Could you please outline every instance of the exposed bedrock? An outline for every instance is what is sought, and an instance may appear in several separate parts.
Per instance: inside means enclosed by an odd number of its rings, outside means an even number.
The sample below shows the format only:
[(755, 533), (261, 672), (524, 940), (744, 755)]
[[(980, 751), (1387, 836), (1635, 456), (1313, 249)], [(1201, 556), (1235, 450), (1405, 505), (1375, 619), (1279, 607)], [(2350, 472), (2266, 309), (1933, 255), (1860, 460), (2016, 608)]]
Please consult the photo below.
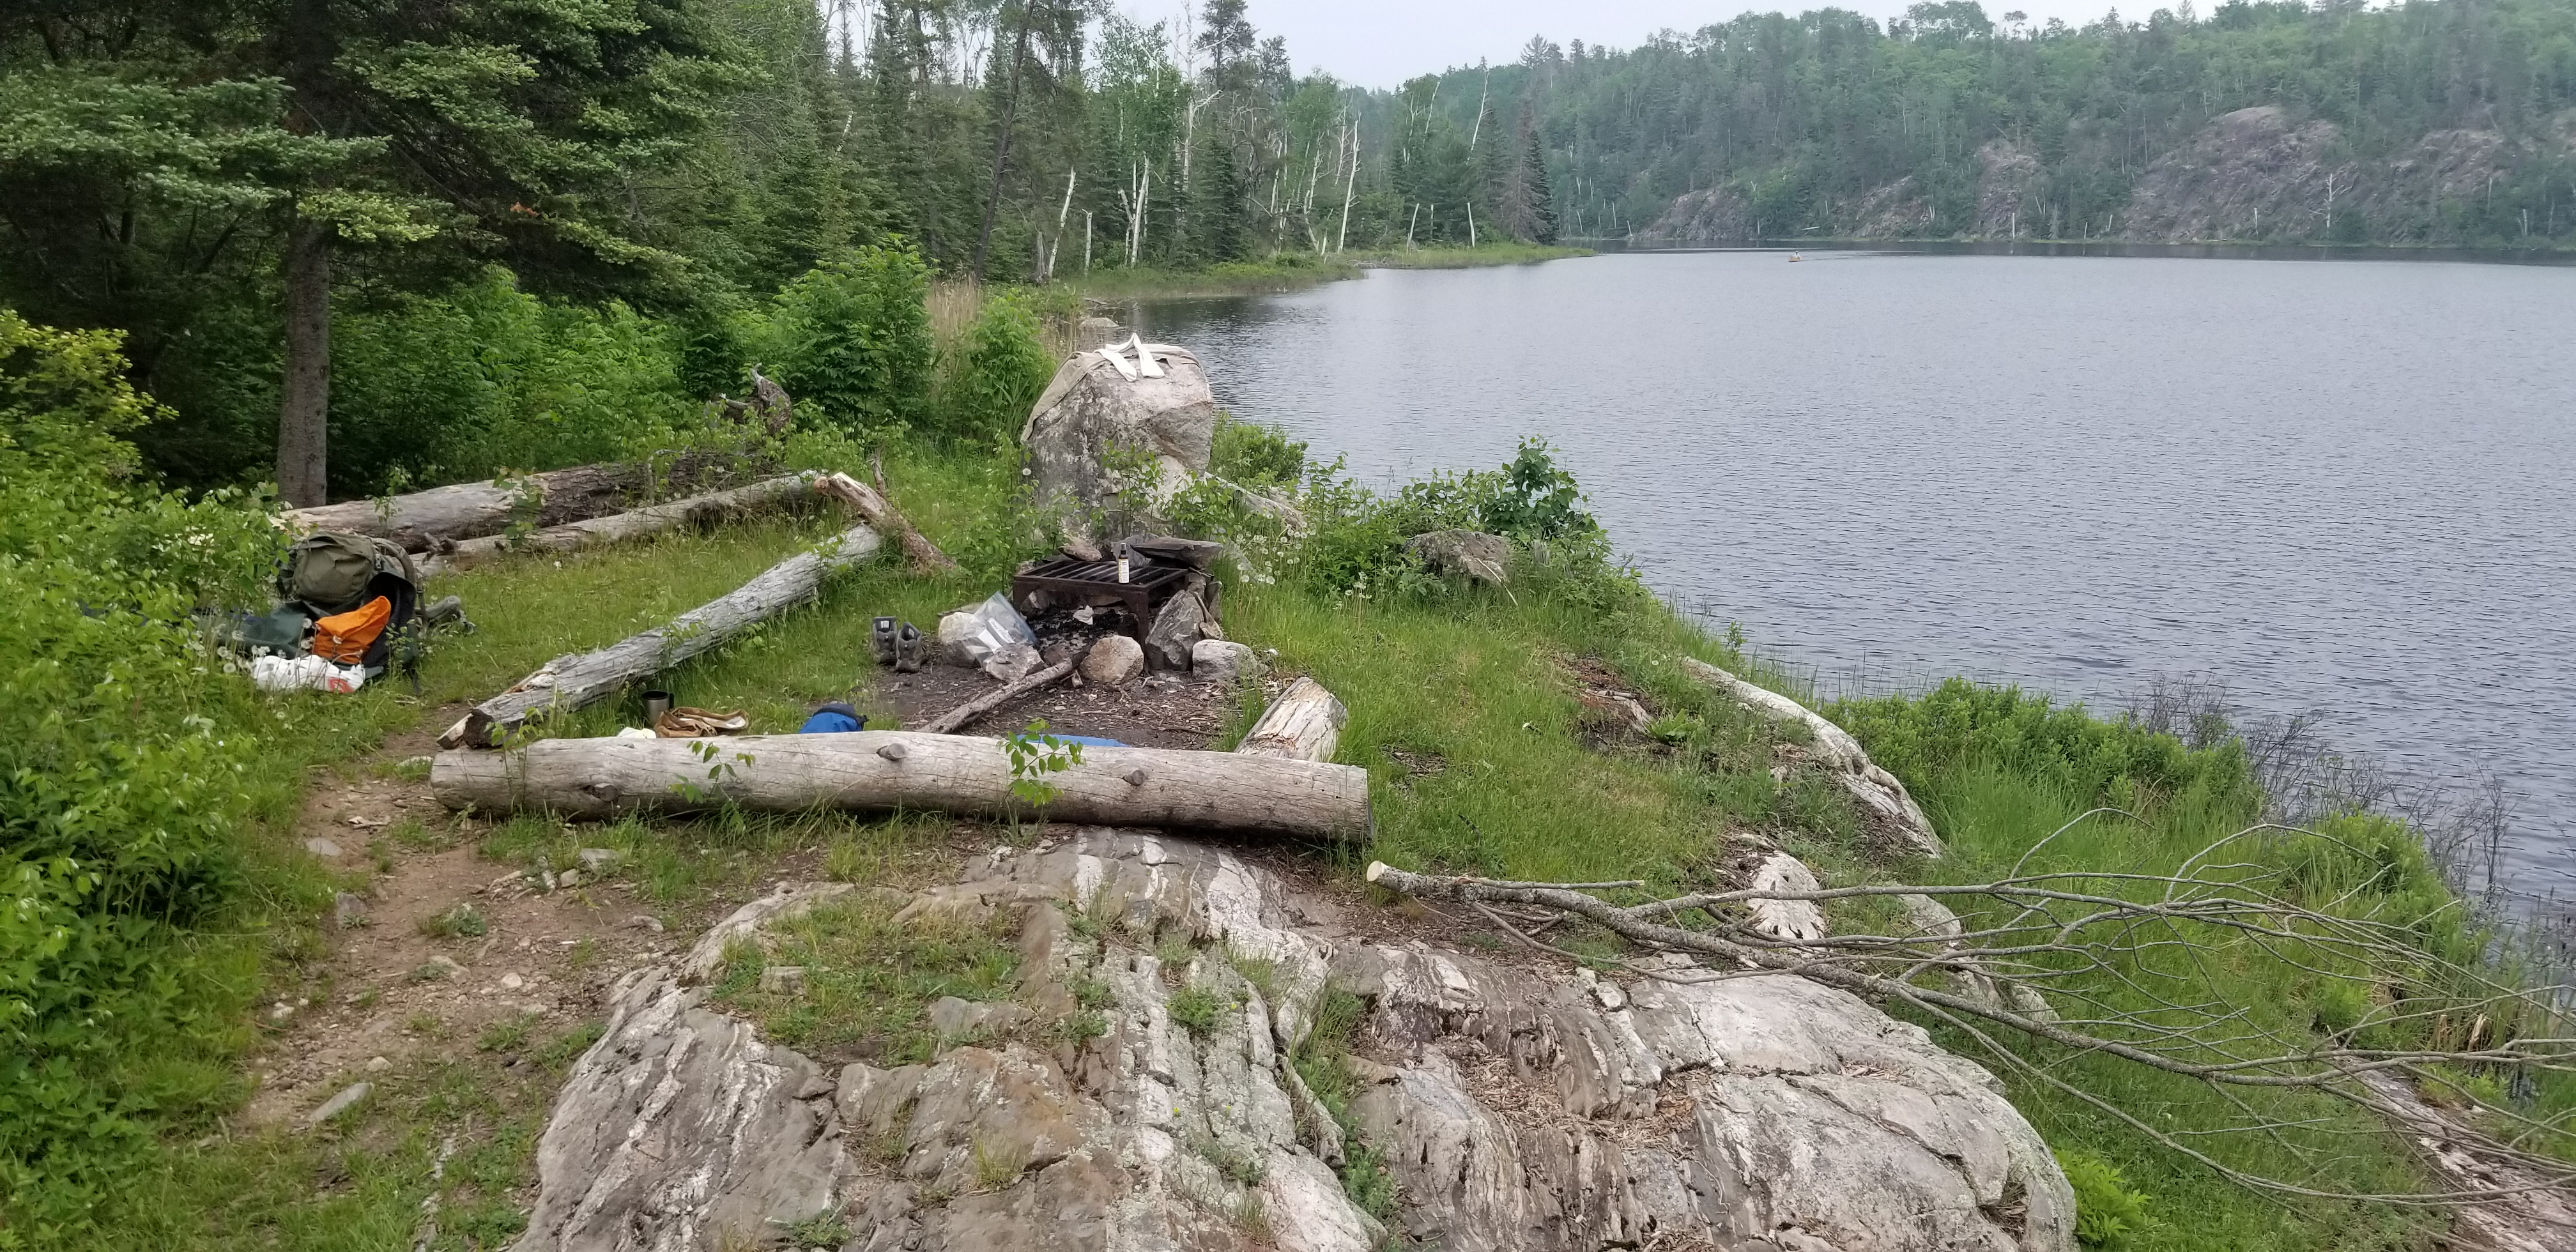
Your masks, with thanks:
[[(1034, 848), (978, 857), (957, 882), (906, 897), (897, 919), (1016, 917), (1021, 975), (1013, 1009), (942, 1003), (948, 1021), (984, 1023), (925, 1064), (825, 1070), (705, 1005), (705, 992), (656, 967), (620, 982), (607, 1034), (576, 1064), (539, 1152), (543, 1192), (521, 1250), (710, 1249), (837, 1212), (855, 1249), (1278, 1249), (1363, 1252), (1388, 1232), (1343, 1194), (1344, 1130), (1292, 1067), (1328, 985), (1363, 996), (1369, 1006), (1353, 1039), (1351, 1131), (1391, 1169), (1401, 1200), (1390, 1222), (1413, 1240), (1451, 1250), (1729, 1247), (1817, 1252), (2071, 1248), (2073, 1201), (2046, 1148), (1982, 1070), (1850, 995), (1781, 974), (1684, 985), (1475, 956), (1433, 939), (1369, 933), (1366, 917), (1212, 845), (1123, 830), (1060, 828)], [(745, 909), (767, 919), (828, 904), (828, 893), (790, 891)], [(1105, 1031), (1065, 1030), (1087, 999)], [(1198, 1007), (1175, 1016), (1185, 986)]]

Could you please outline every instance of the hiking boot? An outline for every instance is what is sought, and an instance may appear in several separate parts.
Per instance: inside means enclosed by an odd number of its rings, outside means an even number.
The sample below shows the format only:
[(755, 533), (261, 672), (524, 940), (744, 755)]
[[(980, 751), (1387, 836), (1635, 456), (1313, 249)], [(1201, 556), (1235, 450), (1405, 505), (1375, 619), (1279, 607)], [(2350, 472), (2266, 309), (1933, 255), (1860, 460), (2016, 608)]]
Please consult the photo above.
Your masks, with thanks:
[(899, 631), (896, 617), (880, 616), (873, 620), (870, 641), (873, 659), (881, 667), (891, 667), (896, 663)]
[(911, 624), (907, 622), (900, 624), (896, 640), (893, 667), (897, 673), (914, 673), (921, 669), (927, 648), (923, 634)]

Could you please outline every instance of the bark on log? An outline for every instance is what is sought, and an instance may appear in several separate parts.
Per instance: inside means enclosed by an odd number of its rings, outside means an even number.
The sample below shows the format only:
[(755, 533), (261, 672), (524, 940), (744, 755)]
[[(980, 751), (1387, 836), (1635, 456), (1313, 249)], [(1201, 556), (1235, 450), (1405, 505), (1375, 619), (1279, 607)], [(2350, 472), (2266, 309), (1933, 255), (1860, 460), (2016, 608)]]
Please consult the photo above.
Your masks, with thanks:
[(814, 484), (817, 492), (841, 499), (853, 506), (861, 518), (883, 533), (895, 536), (915, 572), (923, 574), (954, 571), (959, 565), (919, 532), (878, 490), (838, 472), (821, 476)]
[(1301, 677), (1281, 693), (1242, 739), (1234, 752), (1244, 755), (1322, 762), (1331, 760), (1337, 747), (1339, 729), (1347, 722), (1348, 714), (1341, 702), (1312, 678)]
[(384, 508), (375, 500), (359, 500), (289, 511), (289, 524), (305, 532), (328, 530), (364, 534), (396, 541), (409, 551), (429, 551), (443, 544), (500, 533), (523, 521), (540, 529), (614, 513), (648, 481), (645, 467), (633, 463), (604, 463), (533, 474), (504, 486), (491, 482), (455, 484), (392, 498)]
[(920, 733), (953, 734), (993, 709), (1029, 693), (1063, 680), (1073, 672), (1079, 658), (1073, 658), (1030, 674), (1016, 682), (1010, 683), (967, 702), (915, 728)]
[(512, 540), (505, 535), (490, 535), (458, 542), (451, 551), (422, 558), (417, 564), (423, 577), (470, 568), (509, 552), (561, 552), (625, 542), (677, 529), (699, 527), (774, 508), (799, 498), (818, 476), (813, 471), (776, 477), (739, 488), (681, 499), (636, 510), (553, 526)]
[(1899, 779), (1875, 764), (1849, 732), (1797, 702), (1695, 658), (1684, 657), (1680, 665), (1687, 675), (1776, 720), (1804, 725), (1812, 738), (1810, 753), (1829, 768), (1836, 782), (1895, 834), (1909, 853), (1927, 857), (1941, 857), (1944, 849), (1930, 821)]
[(865, 525), (852, 528), (817, 548), (786, 559), (729, 594), (658, 627), (593, 652), (558, 657), (507, 691), (483, 702), (438, 739), (441, 747), (496, 746), (498, 737), (550, 712), (574, 710), (607, 697), (629, 682), (664, 670), (728, 641), (752, 625), (814, 598), (827, 575), (872, 555), (881, 544), (876, 532)]
[(545, 810), (571, 817), (604, 818), (637, 811), (690, 812), (731, 805), (762, 812), (799, 812), (821, 807), (861, 811), (916, 810), (989, 817), (1027, 817), (1089, 825), (1183, 828), (1295, 837), (1365, 839), (1371, 831), (1367, 773), (1358, 767), (1210, 752), (1086, 746), (1080, 764), (1045, 777), (1059, 792), (1045, 806), (1033, 808), (1013, 793), (1011, 762), (1000, 739), (905, 732), (864, 731), (832, 734), (755, 736), (706, 741), (719, 751), (712, 761), (699, 757), (695, 741), (600, 738), (542, 740), (500, 753), (449, 751), (436, 758), (431, 789), (443, 805), (492, 813)]

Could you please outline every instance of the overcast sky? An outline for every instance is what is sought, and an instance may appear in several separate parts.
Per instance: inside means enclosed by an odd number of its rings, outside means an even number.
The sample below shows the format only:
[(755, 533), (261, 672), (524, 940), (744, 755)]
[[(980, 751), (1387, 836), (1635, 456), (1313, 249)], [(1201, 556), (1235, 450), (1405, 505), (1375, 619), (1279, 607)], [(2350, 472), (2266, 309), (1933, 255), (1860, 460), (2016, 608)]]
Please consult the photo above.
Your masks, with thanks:
[[(1688, 31), (1750, 11), (1796, 11), (1827, 6), (1822, 3), (1749, 3), (1744, 0), (1251, 0), (1247, 16), (1263, 36), (1284, 36), (1293, 67), (1301, 74), (1321, 69), (1363, 87), (1392, 88), (1408, 77), (1448, 67), (1514, 60), (1533, 33), (1562, 45), (1578, 38), (1588, 43), (1630, 48), (1661, 28)], [(2018, 9), (2038, 22), (2056, 16), (2076, 25), (2097, 19), (2111, 5), (2108, 0), (1987, 0), (1991, 16)], [(1119, 8), (1139, 21), (1168, 20), (1183, 10), (1183, 0), (1118, 0)], [(1881, 19), (1900, 15), (1912, 0), (1843, 0), (1837, 5)], [(2129, 16), (2140, 18), (2164, 0), (2138, 0)]]

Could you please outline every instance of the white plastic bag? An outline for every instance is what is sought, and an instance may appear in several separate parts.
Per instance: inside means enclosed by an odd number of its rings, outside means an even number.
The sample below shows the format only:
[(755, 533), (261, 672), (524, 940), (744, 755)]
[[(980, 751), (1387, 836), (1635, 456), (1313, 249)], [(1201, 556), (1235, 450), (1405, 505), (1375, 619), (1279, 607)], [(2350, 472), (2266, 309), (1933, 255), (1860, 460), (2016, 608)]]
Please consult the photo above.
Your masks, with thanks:
[(997, 592), (968, 613), (970, 624), (960, 643), (969, 661), (977, 665), (1009, 651), (1014, 644), (1035, 651), (1036, 638), (1028, 623), (1003, 594)]
[(366, 675), (363, 667), (336, 665), (321, 657), (310, 654), (292, 659), (271, 655), (258, 656), (252, 661), (251, 674), (255, 686), (262, 691), (317, 690), (343, 694), (354, 692), (364, 685)]

